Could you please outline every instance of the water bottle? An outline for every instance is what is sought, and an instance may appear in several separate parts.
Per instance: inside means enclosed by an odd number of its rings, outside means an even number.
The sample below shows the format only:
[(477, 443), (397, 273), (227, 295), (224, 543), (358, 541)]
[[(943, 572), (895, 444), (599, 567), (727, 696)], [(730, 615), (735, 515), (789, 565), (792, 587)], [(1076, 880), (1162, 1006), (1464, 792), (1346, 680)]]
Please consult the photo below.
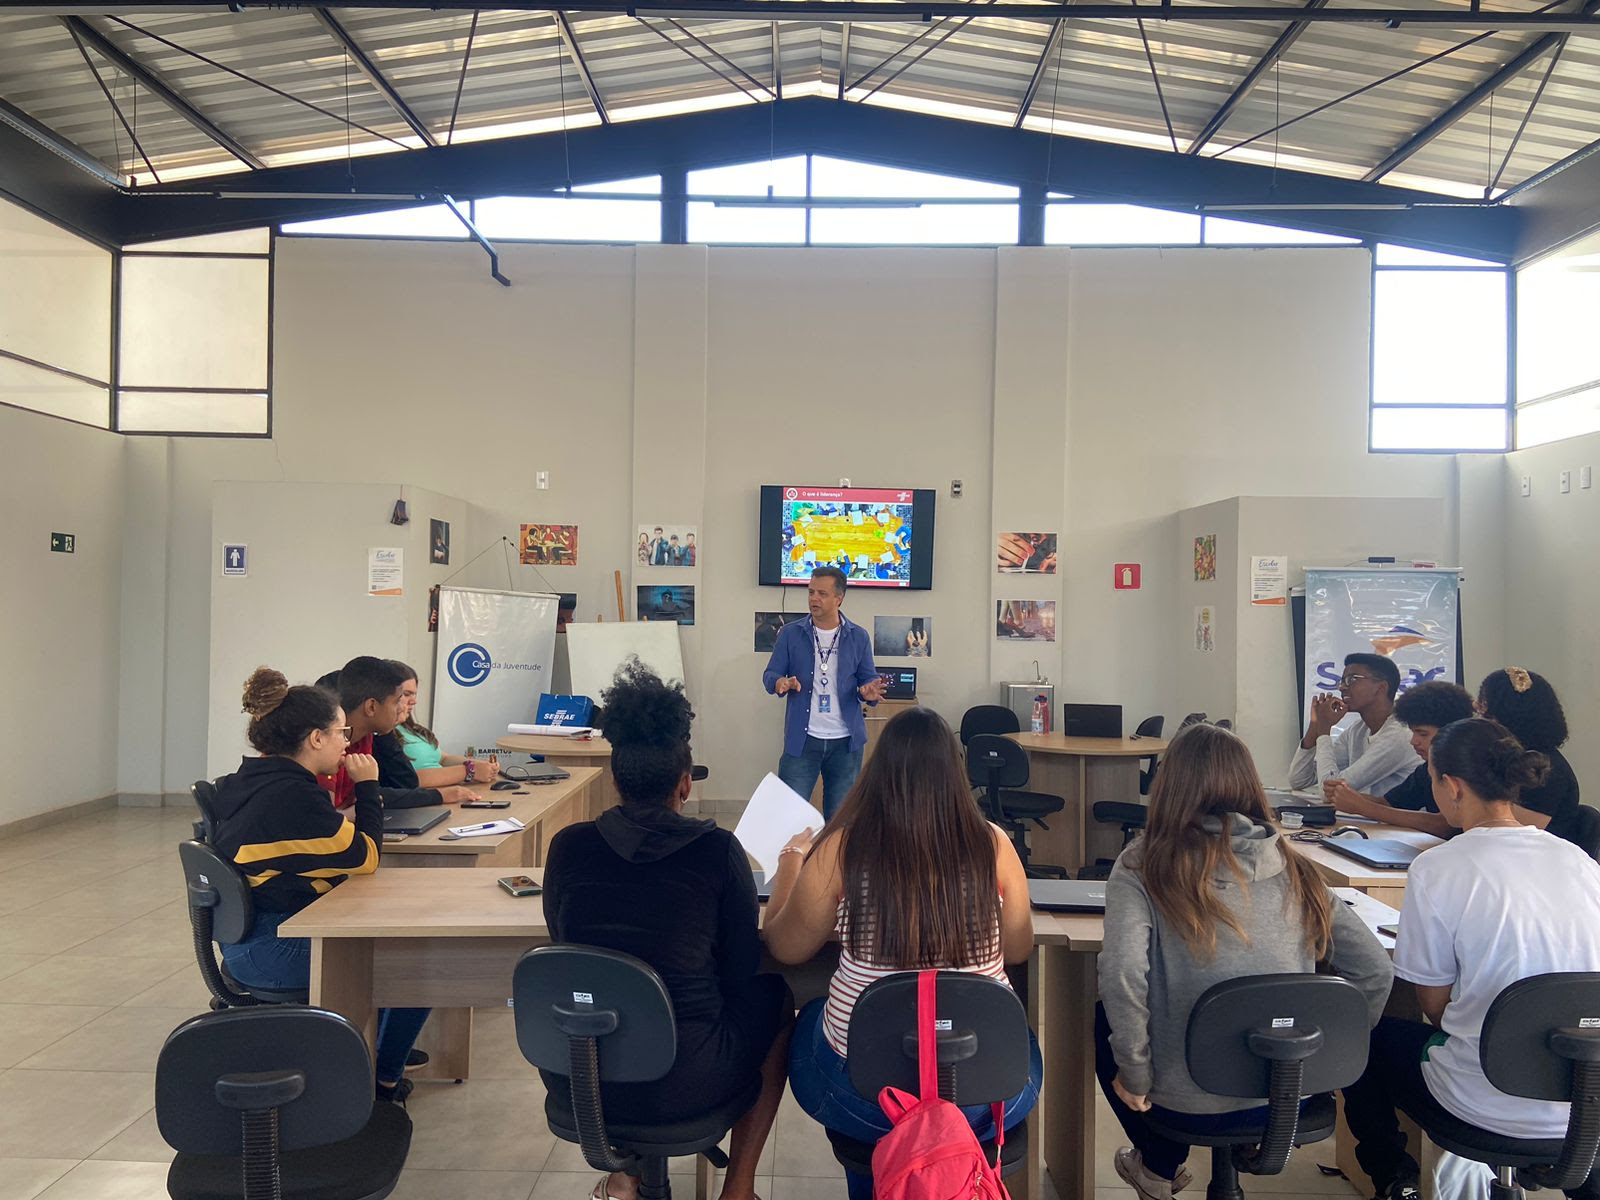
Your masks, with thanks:
[(1039, 694), (1034, 698), (1031, 720), (1031, 732), (1035, 734), (1045, 734), (1048, 715), (1047, 701), (1043, 694)]

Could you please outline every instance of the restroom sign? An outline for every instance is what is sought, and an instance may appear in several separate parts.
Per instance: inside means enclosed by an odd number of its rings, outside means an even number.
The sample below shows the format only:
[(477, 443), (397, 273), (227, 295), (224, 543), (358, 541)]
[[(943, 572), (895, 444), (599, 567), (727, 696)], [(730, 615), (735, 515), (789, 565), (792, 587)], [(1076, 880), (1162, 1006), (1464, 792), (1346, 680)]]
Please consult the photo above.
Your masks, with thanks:
[(1114, 565), (1114, 590), (1139, 590), (1141, 586), (1141, 566), (1137, 563), (1119, 563)]
[(223, 544), (221, 550), (221, 574), (225, 577), (245, 577), (248, 573), (248, 546), (243, 544)]

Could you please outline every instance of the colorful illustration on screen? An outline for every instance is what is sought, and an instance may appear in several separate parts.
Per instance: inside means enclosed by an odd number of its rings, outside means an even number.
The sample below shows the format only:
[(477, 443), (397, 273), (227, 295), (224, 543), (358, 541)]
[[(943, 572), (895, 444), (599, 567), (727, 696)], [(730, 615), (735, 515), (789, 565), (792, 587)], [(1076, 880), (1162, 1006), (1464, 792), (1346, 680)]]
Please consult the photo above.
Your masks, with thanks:
[(850, 580), (906, 587), (910, 585), (910, 553), (912, 542), (913, 494), (910, 490), (785, 487), (782, 506), (782, 577), (785, 582), (806, 580), (818, 566), (838, 566)]

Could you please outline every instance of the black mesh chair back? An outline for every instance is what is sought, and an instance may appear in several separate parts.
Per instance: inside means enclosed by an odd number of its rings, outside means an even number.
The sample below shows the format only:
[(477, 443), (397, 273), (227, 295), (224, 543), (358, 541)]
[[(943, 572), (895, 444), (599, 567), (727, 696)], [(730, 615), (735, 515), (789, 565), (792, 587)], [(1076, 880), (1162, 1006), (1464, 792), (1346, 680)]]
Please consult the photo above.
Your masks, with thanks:
[(1220, 1130), (1214, 1135), (1197, 1135), (1163, 1127), (1159, 1118), (1147, 1116), (1153, 1127), (1174, 1139), (1213, 1147), (1208, 1200), (1239, 1200), (1238, 1172), (1270, 1176), (1281, 1173), (1294, 1146), (1331, 1136), (1335, 1123), (1332, 1091), (1354, 1082), (1364, 1071), (1370, 1042), (1366, 1000), (1350, 982), (1332, 975), (1278, 974), (1230, 979), (1208, 988), (1191, 1010), (1186, 1033), (1186, 1062), (1194, 1082), (1209, 1093), (1264, 1103), (1268, 1110), (1265, 1121), (1242, 1121), (1238, 1128)]
[[(1011, 988), (993, 979), (963, 972), (940, 971), (935, 986), (940, 1097), (963, 1106), (1002, 1102), (1019, 1094), (1027, 1083), (1030, 1064), (1030, 1042), (1023, 1004)], [(856, 1093), (875, 1101), (884, 1086), (916, 1094), (919, 1090), (917, 1007), (917, 972), (903, 972), (874, 981), (862, 994), (851, 1013), (847, 1070)], [(839, 1163), (857, 1174), (869, 1174), (873, 1144), (856, 1141), (830, 1131), (828, 1135)], [(1026, 1164), (1027, 1152), (1025, 1126), (1019, 1125), (1007, 1132), (1001, 1166), (1004, 1174)]]
[(1572, 830), (1571, 840), (1593, 858), (1600, 860), (1600, 809), (1580, 803)]
[(626, 1170), (639, 1175), (642, 1200), (670, 1200), (667, 1157), (702, 1153), (718, 1167), (728, 1163), (716, 1146), (754, 1101), (760, 1084), (716, 1110), (695, 1110), (696, 1097), (683, 1096), (684, 1114), (665, 1126), (636, 1126), (607, 1121), (603, 1085), (659, 1080), (671, 1070), (678, 1050), (672, 1002), (659, 976), (648, 964), (631, 956), (598, 947), (559, 944), (531, 949), (516, 963), (512, 983), (517, 1039), (522, 1055), (540, 1070), (567, 1077), (568, 1088), (547, 1087), (546, 1116), (553, 1134), (579, 1144), (590, 1167), (609, 1172)]
[(350, 1200), (377, 1200), (394, 1190), (410, 1146), (411, 1123), (399, 1104), (374, 1104), (372, 1062), (363, 1036), (347, 1019), (334, 1013), (307, 1007), (272, 1007), (207, 1014), (188, 1020), (169, 1035), (157, 1059), (154, 1108), (161, 1137), (177, 1152), (169, 1174), (168, 1191), (177, 1200), (237, 1195), (244, 1200), (335, 1196)]
[(233, 944), (243, 940), (252, 927), (254, 916), (249, 884), (236, 867), (208, 844), (194, 839), (179, 844), (179, 856), (184, 875), (195, 957), (204, 981), (213, 998), (212, 1009), (249, 1007), (259, 1003), (305, 1003), (307, 996), (305, 990), (242, 989), (226, 975), (217, 958), (213, 942)]
[(958, 736), (963, 746), (969, 746), (972, 738), (979, 735), (1015, 733), (1020, 731), (1020, 723), (1016, 714), (1009, 708), (999, 705), (977, 705), (963, 713)]
[(194, 825), (195, 840), (209, 844), (213, 843), (217, 820), (215, 807), (216, 789), (214, 784), (207, 780), (198, 780), (191, 787), (191, 795), (197, 807), (199, 818)]

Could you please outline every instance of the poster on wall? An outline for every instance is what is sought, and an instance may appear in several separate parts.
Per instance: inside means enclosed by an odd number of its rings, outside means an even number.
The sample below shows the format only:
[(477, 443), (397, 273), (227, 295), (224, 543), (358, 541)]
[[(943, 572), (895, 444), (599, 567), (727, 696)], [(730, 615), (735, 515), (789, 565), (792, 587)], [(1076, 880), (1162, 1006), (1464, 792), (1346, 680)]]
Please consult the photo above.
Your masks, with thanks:
[(450, 526), (448, 522), (435, 519), (430, 519), (430, 563), (434, 565), (450, 565)]
[(1287, 555), (1257, 555), (1251, 557), (1250, 600), (1251, 606), (1270, 607), (1286, 607), (1288, 602), (1288, 578)]
[(997, 616), (996, 635), (999, 639), (1052, 642), (1056, 641), (1056, 601), (1002, 600), (996, 602)]
[(368, 548), (367, 592), (370, 596), (393, 597), (403, 596), (403, 548)]
[(1001, 532), (996, 537), (996, 569), (1001, 573), (1022, 573), (1055, 574), (1057, 569), (1057, 533)]
[(532, 723), (540, 693), (552, 691), (550, 673), (554, 652), (558, 597), (550, 593), (528, 593), (444, 586), (440, 588), (431, 725), (441, 745), (456, 753), (466, 746), (493, 746), (511, 723)]
[(1399, 669), (1402, 690), (1421, 682), (1440, 680), (1455, 682), (1459, 602), (1459, 572), (1455, 569), (1306, 569), (1305, 661), (1306, 694), (1302, 720), (1308, 720), (1311, 699), (1319, 693), (1336, 690), (1347, 653), (1375, 653), (1390, 658)]
[(519, 562), (524, 565), (546, 565), (575, 566), (578, 561), (578, 525), (524, 524), (520, 526), (519, 549)]
[(1194, 636), (1194, 649), (1199, 652), (1210, 653), (1215, 651), (1214, 610), (1213, 606), (1196, 606), (1195, 613)]
[(1194, 581), (1212, 581), (1216, 579), (1216, 565), (1217, 535), (1213, 533), (1194, 538), (1193, 557)]
[(699, 549), (696, 527), (679, 525), (639, 525), (636, 558), (641, 565), (678, 567), (693, 567), (699, 565)]
[(873, 653), (875, 658), (890, 657), (929, 658), (933, 653), (931, 617), (880, 616), (874, 616)]
[(756, 653), (770, 653), (774, 650), (779, 634), (784, 626), (807, 616), (806, 612), (755, 611), (754, 616), (754, 631), (753, 648)]
[(654, 586), (642, 585), (637, 587), (637, 616), (640, 621), (669, 621), (686, 626), (695, 625), (695, 590), (693, 586)]

